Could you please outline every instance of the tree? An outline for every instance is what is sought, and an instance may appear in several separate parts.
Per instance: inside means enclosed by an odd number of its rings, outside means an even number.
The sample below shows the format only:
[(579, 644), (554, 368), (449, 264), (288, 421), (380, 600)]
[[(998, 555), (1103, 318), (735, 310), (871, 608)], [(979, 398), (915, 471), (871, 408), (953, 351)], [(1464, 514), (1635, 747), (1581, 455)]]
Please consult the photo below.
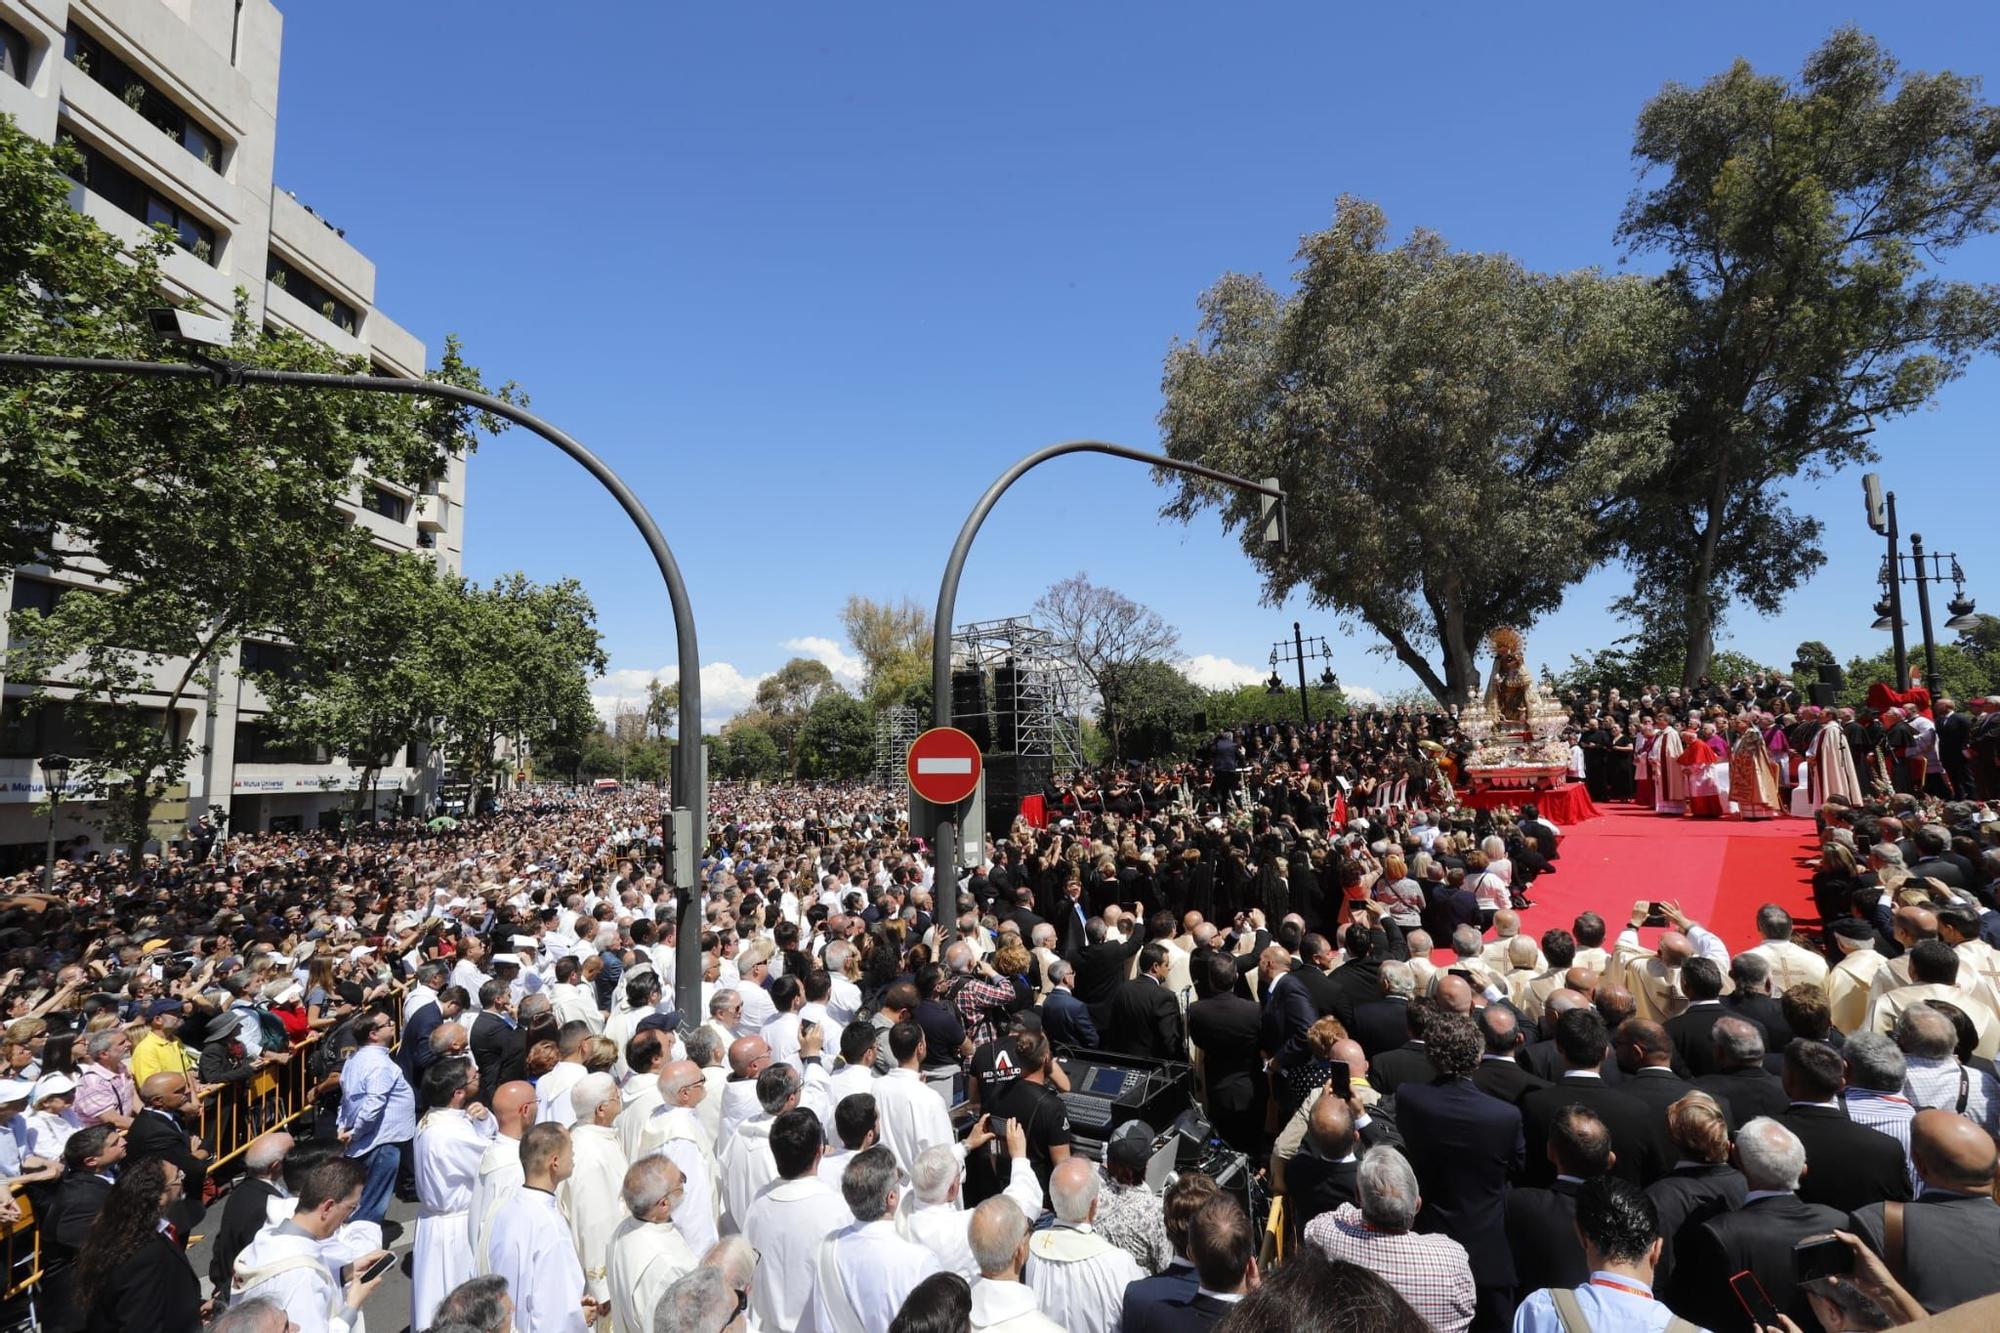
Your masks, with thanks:
[(1805, 641), (1800, 644), (1795, 652), (1794, 661), (1795, 666), (1811, 673), (1815, 678), (1822, 667), (1838, 666), (1838, 660), (1830, 648), (1820, 641)]
[(2000, 617), (1986, 614), (1975, 616), (1974, 624), (1960, 631), (1956, 646), (1981, 665), (1995, 686), (2000, 686)]
[(666, 683), (656, 678), (647, 682), (647, 698), (645, 709), (647, 725), (654, 736), (664, 739), (671, 735), (678, 721), (680, 691), (678, 682)]
[(929, 684), (932, 643), (931, 614), (907, 597), (898, 603), (877, 602), (860, 595), (850, 595), (839, 615), (848, 640), (864, 666), (863, 695), (876, 709), (894, 703), (905, 703), (919, 681)]
[[(1051, 585), (1034, 605), (1035, 614), (1064, 642), (1094, 691), (1101, 695), (1104, 673), (1145, 660), (1167, 660), (1178, 646), (1178, 632), (1157, 613), (1110, 588), (1093, 584), (1084, 571)], [(1113, 759), (1121, 757), (1121, 737), (1115, 728), (1117, 716), (1112, 714), (1109, 735)]]
[(775, 742), (764, 728), (753, 723), (745, 725), (743, 715), (738, 715), (714, 741), (714, 763), (721, 775), (732, 780), (768, 779), (780, 776), (785, 772), (784, 760)]
[[(1301, 721), (1299, 699), (1296, 689), (1289, 688), (1276, 696), (1260, 683), (1210, 691), (1206, 699), (1207, 731), (1215, 734), (1225, 730), (1275, 723), (1295, 723)], [(1344, 716), (1349, 708), (1339, 688), (1329, 690), (1312, 684), (1307, 693), (1313, 720)]]
[(1281, 297), (1260, 278), (1228, 275), (1202, 296), (1202, 335), (1169, 353), (1160, 421), (1168, 454), (1242, 475), (1279, 477), (1289, 496), (1291, 549), (1283, 554), (1263, 544), (1258, 497), (1183, 478), (1165, 512), (1182, 520), (1213, 504), (1262, 568), (1267, 602), (1304, 587), (1315, 605), (1336, 607), (1366, 622), (1439, 701), (1467, 702), (1477, 687), (1474, 657), (1490, 629), (1530, 624), (1602, 557), (1600, 519), (1611, 495), (1653, 466), (1666, 407), (1648, 392), (1663, 331), (1662, 304), (1645, 282), (1590, 273), (1534, 274), (1506, 256), (1456, 252), (1424, 230), (1389, 249), (1383, 213), (1371, 203), (1343, 198), (1330, 228), (1302, 241), (1296, 293)]
[[(9, 564), (38, 564), (88, 580), (45, 617), (25, 612), (13, 622), (6, 675), (37, 684), (31, 707), (50, 705), (49, 681), (60, 672), (66, 715), (87, 748), (75, 780), (81, 789), (110, 795), (106, 832), (137, 850), (146, 841), (152, 808), (183, 777), (200, 741), (185, 714), (204, 707), (218, 667), (245, 633), (278, 633), (332, 595), (372, 544), (336, 503), (354, 497), (358, 475), (414, 490), (502, 423), (454, 404), (385, 395), (92, 376), (37, 375), (13, 380), (0, 395), (0, 555)], [(147, 312), (163, 304), (161, 262), (175, 244), (166, 228), (129, 249), (67, 205), (80, 154), (41, 145), (0, 119), (0, 350), (174, 361), (180, 353), (151, 332)], [(370, 364), (252, 320), (239, 297), (227, 359), (259, 367), (366, 374)], [(434, 378), (479, 388), (479, 377), (449, 339)]]
[(1649, 177), (1626, 206), (1618, 234), (1633, 255), (1660, 254), (1669, 264), (1658, 288), (1674, 309), (1675, 346), (1663, 382), (1675, 399), (1669, 459), (1657, 472), (1628, 479), (1613, 517), (1615, 534), (1636, 576), (1634, 593), (1615, 604), (1649, 637), (1684, 643), (1683, 686), (1705, 675), (1716, 632), (1731, 597), (1769, 615), (1823, 560), (1820, 523), (1787, 507), (1782, 483), (1801, 473), (1815, 478), (1875, 456), (1869, 437), (1880, 422), (1919, 409), (2000, 334), (2000, 288), (1931, 277), (1924, 259), (1939, 257), (2000, 222), (2000, 111), (1978, 99), (1976, 79), (1905, 72), (1871, 37), (1843, 27), (1808, 57), (1797, 83), (1757, 73), (1743, 60), (1697, 88), (1671, 83), (1641, 111), (1632, 153)]
[(840, 690), (823, 693), (811, 708), (798, 732), (795, 770), (800, 777), (849, 780), (865, 777), (873, 764), (875, 729), (871, 713), (860, 701)]
[(1171, 664), (1153, 659), (1107, 667), (1101, 682), (1100, 726), (1124, 736), (1125, 758), (1154, 759), (1187, 753), (1205, 739), (1207, 694)]
[(815, 659), (794, 658), (758, 683), (754, 705), (767, 719), (765, 725), (791, 769), (796, 772), (800, 767), (799, 734), (817, 701), (832, 694), (845, 694), (825, 664)]
[(400, 751), (434, 743), (468, 661), (465, 581), (441, 574), (427, 558), (373, 549), (363, 552), (342, 580), (326, 580), (318, 596), (303, 605), (289, 628), (292, 643), (242, 672), (263, 691), (271, 710), (264, 722), (283, 740), (340, 755), (362, 772), (353, 807), (357, 816), (373, 795), (377, 773)]
[[(1573, 694), (1586, 696), (1592, 688), (1606, 693), (1616, 687), (1627, 701), (1636, 700), (1643, 688), (1653, 685), (1665, 686), (1678, 680), (1682, 654), (1678, 644), (1662, 641), (1648, 641), (1638, 635), (1627, 635), (1586, 658), (1573, 655), (1566, 670), (1549, 676), (1555, 694), (1565, 700)], [(1715, 681), (1724, 685), (1772, 670), (1744, 654), (1726, 651), (1716, 653), (1709, 664)]]

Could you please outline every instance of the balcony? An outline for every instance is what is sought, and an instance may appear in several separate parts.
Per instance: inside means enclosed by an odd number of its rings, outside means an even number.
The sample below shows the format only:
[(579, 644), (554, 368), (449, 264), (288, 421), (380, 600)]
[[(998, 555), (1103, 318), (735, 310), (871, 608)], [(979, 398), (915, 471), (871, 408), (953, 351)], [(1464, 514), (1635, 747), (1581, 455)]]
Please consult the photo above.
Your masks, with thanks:
[(449, 507), (450, 503), (442, 494), (424, 493), (415, 497), (414, 516), (418, 532), (443, 533), (448, 530)]

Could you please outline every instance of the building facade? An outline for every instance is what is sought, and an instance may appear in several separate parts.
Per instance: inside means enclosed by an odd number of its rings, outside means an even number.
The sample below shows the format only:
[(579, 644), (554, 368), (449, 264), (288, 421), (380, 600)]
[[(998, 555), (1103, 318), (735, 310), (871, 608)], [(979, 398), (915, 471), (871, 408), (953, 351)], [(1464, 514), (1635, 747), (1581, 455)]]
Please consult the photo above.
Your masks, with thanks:
[[(209, 314), (228, 316), (239, 288), (248, 293), (253, 320), (304, 334), (343, 354), (365, 357), (378, 374), (416, 377), (426, 369), (426, 346), (375, 307), (375, 266), (338, 229), (273, 181), (283, 16), (265, 0), (0, 0), (0, 110), (43, 141), (69, 140), (83, 156), (70, 202), (114, 235), (135, 245), (162, 223), (179, 238), (162, 271), (171, 296), (197, 299)], [(227, 810), (233, 831), (324, 827), (354, 805), (358, 773), (336, 756), (289, 752), (267, 739), (264, 698), (241, 673), (244, 658), (282, 658), (283, 645), (251, 641), (231, 655), (208, 698), (186, 705), (183, 721), (203, 742), (186, 780), (156, 812), (155, 830), (163, 838), (213, 806)], [(5, 679), (0, 714), (0, 866), (40, 862), (47, 823), (34, 807), (44, 798), (40, 757), (76, 751), (58, 708), (26, 714), (19, 704), (36, 685)], [(385, 548), (423, 552), (455, 571), (462, 551), (465, 461), (454, 457), (443, 480), (417, 493), (360, 476), (343, 508)], [(0, 614), (54, 604), (67, 578), (33, 566), (7, 572)], [(404, 755), (382, 772), (368, 806), (393, 813), (426, 784), (429, 757)], [(88, 806), (65, 800), (57, 836), (102, 842)]]

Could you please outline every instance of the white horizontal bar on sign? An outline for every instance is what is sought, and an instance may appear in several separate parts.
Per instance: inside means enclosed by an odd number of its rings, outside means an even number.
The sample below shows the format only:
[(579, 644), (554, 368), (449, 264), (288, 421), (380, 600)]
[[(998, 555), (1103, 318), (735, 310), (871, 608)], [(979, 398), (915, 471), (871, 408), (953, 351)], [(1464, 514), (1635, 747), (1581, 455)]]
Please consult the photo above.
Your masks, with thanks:
[(921, 775), (971, 774), (972, 770), (972, 760), (968, 757), (934, 757), (928, 758), (920, 756), (916, 762), (916, 772)]

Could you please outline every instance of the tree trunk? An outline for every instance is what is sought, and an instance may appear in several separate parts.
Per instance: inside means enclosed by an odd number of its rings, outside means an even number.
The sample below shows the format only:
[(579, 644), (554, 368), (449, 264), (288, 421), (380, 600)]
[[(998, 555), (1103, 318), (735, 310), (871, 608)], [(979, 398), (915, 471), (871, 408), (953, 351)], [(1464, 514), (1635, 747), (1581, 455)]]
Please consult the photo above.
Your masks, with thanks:
[(1715, 623), (1713, 584), (1717, 551), (1726, 513), (1730, 475), (1728, 451), (1717, 450), (1714, 476), (1706, 511), (1706, 524), (1697, 547), (1696, 561), (1686, 593), (1683, 620), (1688, 638), (1682, 685), (1683, 690), (1691, 690), (1706, 672), (1713, 653), (1713, 634)]

